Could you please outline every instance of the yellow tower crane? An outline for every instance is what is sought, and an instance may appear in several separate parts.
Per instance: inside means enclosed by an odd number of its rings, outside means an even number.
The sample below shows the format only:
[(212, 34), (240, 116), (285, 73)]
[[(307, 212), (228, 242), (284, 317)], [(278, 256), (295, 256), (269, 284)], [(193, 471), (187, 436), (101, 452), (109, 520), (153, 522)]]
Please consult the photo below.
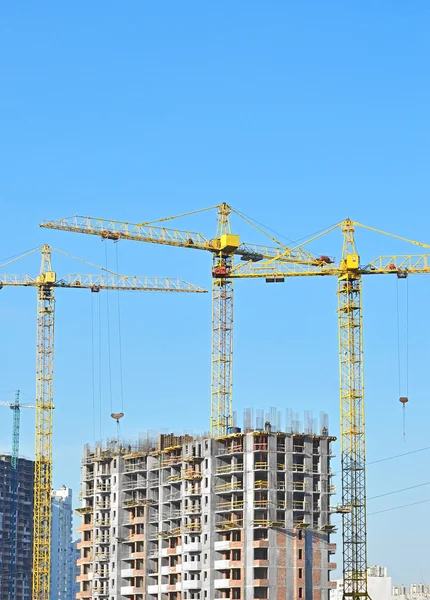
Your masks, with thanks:
[[(52, 468), (52, 449), (54, 394), (53, 389), (54, 371), (54, 288), (88, 289), (95, 293), (103, 290), (202, 293), (207, 291), (177, 279), (137, 277), (127, 277), (111, 272), (101, 275), (68, 275), (58, 279), (51, 265), (51, 246), (45, 245), (41, 247), (42, 259), (40, 273), (35, 277), (27, 275), (0, 275), (0, 288), (7, 286), (36, 287), (38, 291), (36, 375), (36, 424), (34, 486), (33, 545), (32, 600), (50, 600), (50, 562)], [(28, 253), (13, 260), (18, 260)]]
[(355, 242), (355, 227), (359, 226), (428, 249), (429, 245), (399, 237), (347, 219), (307, 241), (303, 245), (339, 227), (343, 234), (343, 248), (339, 264), (328, 261), (320, 266), (300, 264), (285, 264), (274, 258), (255, 265), (249, 262), (235, 267), (226, 275), (233, 280), (237, 278), (263, 278), (271, 282), (283, 282), (285, 277), (324, 276), (335, 276), (338, 280), (338, 318), (340, 374), (341, 467), (342, 471), (342, 503), (339, 511), (342, 515), (342, 541), (344, 586), (343, 599), (356, 600), (369, 598), (367, 583), (366, 468), (363, 363), (362, 292), (362, 275), (393, 275), (404, 279), (410, 274), (430, 274), (430, 255), (381, 256), (365, 265), (361, 265)]
[[(210, 431), (213, 438), (227, 435), (231, 430), (233, 423), (232, 390), (233, 333), (233, 280), (227, 276), (234, 266), (234, 259), (237, 255), (242, 260), (254, 263), (267, 259), (276, 258), (282, 262), (317, 266), (324, 262), (324, 257), (318, 258), (299, 247), (291, 250), (263, 231), (248, 219), (228, 205), (224, 203), (219, 205), (154, 221), (137, 224), (89, 217), (76, 216), (42, 223), (40, 227), (95, 235), (116, 241), (122, 239), (208, 251), (213, 255), (212, 274), (212, 358)], [(199, 233), (156, 226), (152, 223), (159, 223), (202, 212), (216, 209), (218, 214), (216, 237), (209, 239)], [(277, 246), (271, 247), (241, 242), (239, 236), (232, 233), (229, 216), (233, 212), (269, 237)]]
[[(262, 278), (269, 282), (283, 282), (285, 277), (324, 276), (330, 275), (338, 278), (338, 301), (342, 474), (342, 503), (341, 508), (343, 531), (342, 545), (343, 553), (344, 598), (354, 600), (369, 598), (367, 586), (366, 498), (365, 483), (365, 439), (361, 285), (362, 275), (391, 274), (403, 279), (410, 273), (430, 273), (430, 258), (426, 255), (382, 256), (363, 267), (360, 262), (355, 243), (354, 228), (360, 224), (347, 219), (296, 247), (286, 248), (276, 240), (278, 247), (272, 248), (240, 243), (239, 238), (231, 234), (229, 216), (233, 209), (226, 204), (218, 205), (218, 223), (217, 238), (209, 240), (196, 233), (155, 227), (150, 223), (133, 224), (78, 216), (42, 223), (41, 227), (97, 235), (107, 239), (125, 239), (211, 251), (213, 255), (212, 284), (213, 302), (211, 435), (215, 436), (227, 434), (232, 423), (232, 339), (233, 317), (233, 283), (235, 279)], [(343, 247), (341, 261), (337, 264), (327, 256), (318, 257), (304, 250), (305, 245), (339, 227), (343, 234)], [(426, 248), (430, 246), (362, 225), (366, 228)], [(235, 266), (233, 262), (234, 256), (239, 256), (243, 262)], [(169, 217), (158, 222), (175, 218)]]

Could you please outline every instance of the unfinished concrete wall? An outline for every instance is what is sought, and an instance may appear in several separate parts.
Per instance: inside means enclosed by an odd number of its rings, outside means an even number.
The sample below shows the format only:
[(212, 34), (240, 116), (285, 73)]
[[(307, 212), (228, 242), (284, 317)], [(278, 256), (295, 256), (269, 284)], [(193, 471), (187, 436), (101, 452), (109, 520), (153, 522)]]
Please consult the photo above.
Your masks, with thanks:
[(161, 437), (152, 452), (143, 449), (132, 452), (128, 449), (85, 451), (82, 473), (83, 501), (81, 530), (85, 536), (81, 549), (80, 598), (96, 597), (106, 600), (121, 598), (136, 600), (213, 600), (217, 599), (248, 600), (275, 598), (279, 600), (328, 600), (330, 570), (336, 567), (329, 557), (336, 547), (329, 542), (331, 530), (329, 509), (332, 490), (329, 468), (331, 439), (326, 435), (273, 432), (267, 427), (262, 431), (237, 432), (221, 439)]

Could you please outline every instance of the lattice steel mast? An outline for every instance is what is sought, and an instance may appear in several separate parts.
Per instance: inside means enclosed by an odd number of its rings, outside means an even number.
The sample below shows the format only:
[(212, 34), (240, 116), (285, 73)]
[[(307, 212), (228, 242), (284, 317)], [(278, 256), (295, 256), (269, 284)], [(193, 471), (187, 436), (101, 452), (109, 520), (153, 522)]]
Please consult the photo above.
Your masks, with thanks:
[(38, 284), (37, 350), (36, 363), (36, 410), (34, 492), (34, 518), (33, 565), (33, 581), (32, 588), (33, 600), (48, 600), (50, 592), (50, 560), (51, 514), (52, 467), (52, 435), (53, 413), (54, 341), (54, 285), (56, 277), (51, 266), (51, 252), (49, 247), (45, 245), (42, 250), (42, 261)]
[[(212, 300), (212, 355), (210, 432), (212, 437), (222, 436), (231, 431), (233, 424), (233, 413), (232, 398), (233, 364), (233, 281), (227, 277), (219, 277), (230, 272), (233, 265), (233, 255), (226, 254), (225, 249), (221, 249), (213, 255)], [(222, 240), (222, 236), (231, 236), (230, 219), (231, 208), (224, 204), (218, 208), (218, 217), (217, 238)]]
[(363, 360), (363, 345), (361, 277), (359, 273), (359, 259), (355, 246), (353, 224), (347, 219), (342, 229), (344, 240), (340, 268), (343, 272), (338, 279), (338, 313), (340, 369), (340, 409), (341, 443), (342, 506), (349, 509), (342, 513), (342, 519), (344, 588), (343, 597), (352, 599), (369, 598), (367, 590), (367, 531), (366, 526), (365, 433)]

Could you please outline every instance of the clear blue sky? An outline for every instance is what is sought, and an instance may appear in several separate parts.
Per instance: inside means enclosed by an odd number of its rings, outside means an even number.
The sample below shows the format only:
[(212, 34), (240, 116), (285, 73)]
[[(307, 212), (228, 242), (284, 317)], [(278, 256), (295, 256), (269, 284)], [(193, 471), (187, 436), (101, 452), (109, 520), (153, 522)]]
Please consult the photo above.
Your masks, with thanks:
[[(226, 201), (294, 241), (347, 217), (418, 240), (429, 241), (429, 18), (429, 2), (255, 2), (99, 2), (63, 4), (53, 2), (4, 4), (0, 10), (0, 62), (1, 84), (0, 187), (2, 231), (0, 257), (8, 257), (46, 242), (96, 263), (105, 264), (105, 245), (95, 238), (37, 229), (41, 219), (81, 214), (141, 222)], [(329, 411), (333, 433), (338, 431), (338, 378), (335, 280), (291, 281), (280, 287), (256, 282), (238, 282), (236, 295), (235, 406), (276, 406)], [(208, 427), (210, 364), (210, 296), (154, 295), (134, 293), (121, 297), (125, 417), (121, 431), (128, 437), (147, 429), (204, 430)], [(406, 443), (402, 438), (401, 410), (398, 399), (396, 280), (385, 278), (364, 282), (368, 456), (370, 461), (429, 445), (428, 363), (429, 359), (428, 278), (418, 277), (409, 281), (409, 397)], [(57, 296), (55, 447), (55, 484), (79, 487), (79, 462), (83, 443), (93, 441), (91, 341), (91, 294), (61, 290)], [(369, 517), (369, 562), (387, 565), (395, 582), (430, 581), (428, 559), (429, 503)], [(31, 397), (34, 392), (35, 290), (3, 290), (0, 295), (1, 389), (21, 388)], [(203, 254), (122, 242), (117, 249), (123, 273), (182, 277), (199, 285), (210, 286), (210, 257)], [(428, 451), (368, 468), (368, 493), (372, 496), (428, 481)], [(406, 245), (366, 234), (357, 236), (364, 262), (383, 253), (411, 251)], [(120, 409), (116, 296), (111, 295), (111, 344), (114, 408)], [(368, 502), (370, 512), (430, 498), (430, 486)], [(115, 434), (110, 412), (106, 349), (102, 352), (103, 436)], [(400, 320), (403, 383), (406, 378), (406, 284), (402, 281)], [(182, 223), (210, 236), (215, 233), (214, 215), (205, 214)], [(32, 414), (23, 413), (22, 449), (29, 456), (33, 451)], [(323, 253), (340, 255), (340, 234), (335, 234), (315, 247)], [(2, 450), (10, 448), (11, 415), (4, 413), (0, 423)], [(90, 268), (56, 257), (58, 272), (87, 272)], [(30, 258), (8, 272), (37, 272), (38, 261)], [(102, 343), (107, 347), (106, 294), (102, 298)], [(262, 241), (252, 230), (235, 221), (245, 241)], [(115, 267), (115, 246), (108, 244), (108, 265)]]

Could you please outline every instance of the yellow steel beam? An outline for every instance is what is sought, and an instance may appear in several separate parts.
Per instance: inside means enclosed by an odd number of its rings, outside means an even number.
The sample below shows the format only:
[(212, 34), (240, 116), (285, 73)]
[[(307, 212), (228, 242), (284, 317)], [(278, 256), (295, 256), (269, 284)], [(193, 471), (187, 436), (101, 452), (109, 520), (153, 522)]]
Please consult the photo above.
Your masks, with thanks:
[[(212, 358), (210, 432), (212, 437), (218, 437), (226, 435), (230, 432), (233, 422), (232, 389), (233, 365), (233, 281), (223, 276), (219, 278), (213, 276), (212, 283)], [(222, 205), (218, 212), (217, 239), (225, 239), (228, 244), (228, 236), (231, 236), (230, 219), (229, 221), (230, 210), (227, 205)], [(222, 250), (213, 256), (213, 273), (224, 274), (231, 270), (233, 263), (233, 256), (226, 256)]]
[(54, 290), (51, 284), (55, 282), (55, 275), (52, 271), (51, 266), (50, 250), (46, 245), (42, 251), (42, 262), (40, 274), (38, 278), (38, 310), (36, 376), (36, 430), (35, 453), (34, 488), (34, 505), (33, 524), (34, 530), (33, 545), (32, 594), (33, 600), (48, 600), (50, 596), (50, 558), (51, 522), (52, 460), (53, 391), (54, 361)]
[(341, 263), (342, 274), (338, 279), (338, 315), (339, 337), (340, 379), (341, 464), (342, 482), (342, 505), (351, 508), (348, 512), (342, 513), (342, 541), (344, 587), (343, 599), (360, 600), (368, 598), (367, 579), (367, 552), (365, 462), (366, 457), (365, 448), (364, 391), (363, 364), (361, 276), (358, 271), (359, 264), (354, 237), (354, 226), (349, 222), (342, 228), (344, 239)]
[[(56, 220), (42, 222), (40, 227), (99, 236), (104, 239), (121, 240), (121, 239), (208, 251), (213, 253), (217, 253), (221, 250), (219, 237), (208, 239), (200, 233), (187, 230), (172, 229), (150, 225), (130, 223), (120, 221), (81, 216), (74, 216)], [(319, 263), (318, 259), (310, 253), (305, 251), (299, 246), (293, 250), (281, 246), (275, 247), (241, 242), (235, 247), (228, 250), (224, 249), (224, 254), (237, 255), (253, 261), (273, 258), (285, 261), (299, 261)], [(218, 206), (219, 212), (232, 210), (226, 203)]]

